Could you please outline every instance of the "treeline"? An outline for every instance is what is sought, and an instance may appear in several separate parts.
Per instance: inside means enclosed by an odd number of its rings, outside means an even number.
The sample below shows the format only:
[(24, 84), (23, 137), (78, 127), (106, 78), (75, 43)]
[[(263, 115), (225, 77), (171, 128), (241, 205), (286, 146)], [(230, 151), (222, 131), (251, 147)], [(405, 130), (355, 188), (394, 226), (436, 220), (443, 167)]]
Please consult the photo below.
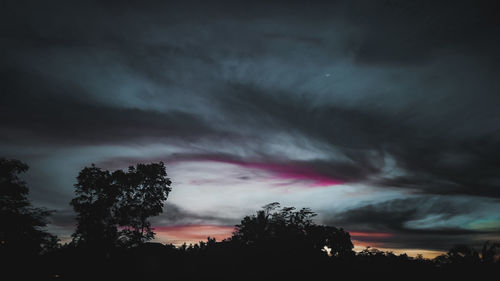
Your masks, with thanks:
[(496, 275), (500, 274), (499, 244), (486, 242), (480, 250), (463, 245), (456, 246), (447, 253), (432, 260), (399, 255), (368, 248), (358, 253), (354, 252), (349, 233), (340, 228), (315, 224), (313, 219), (316, 214), (307, 208), (297, 210), (292, 207), (282, 207), (277, 203), (268, 204), (255, 214), (243, 218), (231, 237), (219, 242), (209, 237), (206, 242), (178, 247), (147, 242), (155, 237), (148, 218), (160, 214), (171, 189), (171, 182), (168, 177), (163, 163), (139, 164), (125, 171), (119, 170), (112, 172), (93, 166), (84, 168), (79, 174), (75, 186), (75, 197), (70, 203), (77, 215), (75, 232), (70, 243), (61, 246), (56, 237), (43, 230), (52, 211), (32, 206), (28, 199), (28, 187), (18, 176), (29, 168), (21, 161), (0, 159), (1, 224), (0, 241), (3, 280), (165, 280), (169, 279), (198, 280), (203, 278), (252, 280), (291, 279), (333, 279), (343, 277), (362, 279), (378, 276), (387, 279), (403, 278), (407, 276), (427, 278), (461, 278), (469, 276), (476, 279), (478, 275)]

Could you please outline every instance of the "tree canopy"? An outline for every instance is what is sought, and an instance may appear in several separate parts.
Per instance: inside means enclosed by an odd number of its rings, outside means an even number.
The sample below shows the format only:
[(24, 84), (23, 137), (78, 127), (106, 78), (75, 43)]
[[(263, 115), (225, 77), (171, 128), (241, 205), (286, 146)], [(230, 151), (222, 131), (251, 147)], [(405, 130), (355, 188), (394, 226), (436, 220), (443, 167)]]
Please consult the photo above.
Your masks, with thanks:
[(42, 208), (37, 208), (32, 205), (28, 198), (29, 190), (25, 182), (20, 179), (19, 175), (27, 171), (29, 167), (21, 161), (15, 160), (0, 159), (0, 222), (0, 238), (2, 251), (21, 254), (37, 254), (46, 249), (51, 247), (56, 244), (56, 237), (46, 232), (44, 228), (47, 224), (47, 218), (52, 212)]
[(352, 254), (353, 245), (348, 232), (331, 226), (317, 225), (312, 219), (317, 215), (308, 208), (304, 208), (297, 210), (293, 207), (281, 207), (279, 203), (275, 202), (267, 205), (255, 215), (244, 217), (239, 225), (236, 225), (235, 231), (231, 239), (240, 243), (245, 246), (264, 248), (276, 251), (302, 253), (310, 251), (315, 252), (324, 251), (327, 249), (331, 256), (346, 256)]
[(160, 214), (171, 189), (171, 182), (167, 175), (164, 162), (146, 164), (139, 164), (129, 167), (127, 171), (119, 170), (112, 172), (99, 168), (94, 165), (85, 168), (80, 171), (75, 186), (76, 197), (70, 202), (77, 214), (77, 227), (72, 240), (79, 245), (89, 245), (103, 247), (109, 247), (121, 245), (132, 246), (139, 244), (154, 237), (149, 218)]

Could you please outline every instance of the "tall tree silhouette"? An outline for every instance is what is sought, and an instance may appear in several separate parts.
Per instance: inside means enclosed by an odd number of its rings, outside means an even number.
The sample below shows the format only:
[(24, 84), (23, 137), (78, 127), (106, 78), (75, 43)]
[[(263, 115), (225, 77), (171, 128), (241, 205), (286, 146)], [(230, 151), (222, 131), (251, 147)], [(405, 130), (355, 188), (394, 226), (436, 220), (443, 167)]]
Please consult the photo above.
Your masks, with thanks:
[(77, 214), (77, 226), (72, 240), (79, 245), (92, 245), (97, 247), (112, 246), (118, 240), (118, 231), (116, 226), (117, 222), (115, 213), (120, 191), (118, 190), (118, 186), (114, 185), (110, 172), (92, 165), (91, 167), (86, 167), (80, 171), (75, 186), (76, 197), (70, 202)]
[(75, 192), (76, 197), (70, 202), (77, 214), (77, 227), (73, 236), (75, 244), (97, 247), (104, 249), (118, 245), (133, 246), (153, 238), (154, 236), (148, 218), (162, 213), (164, 202), (167, 198), (170, 191), (171, 182), (167, 175), (164, 164), (160, 163), (144, 164), (129, 167), (128, 171), (118, 170), (112, 173), (92, 165), (83, 169), (79, 174)]
[(12, 254), (12, 253), (25, 255), (28, 254), (37, 254), (46, 249), (54, 246), (57, 242), (56, 237), (43, 230), (47, 223), (47, 219), (51, 212), (45, 209), (33, 207), (28, 198), (29, 190), (25, 182), (19, 179), (19, 174), (26, 172), (28, 170), (28, 166), (20, 161), (14, 160), (0, 159), (0, 222), (0, 248), (2, 253)]
[(128, 172), (119, 170), (113, 173), (112, 177), (121, 192), (117, 207), (118, 223), (123, 229), (120, 233), (120, 238), (122, 242), (128, 245), (135, 245), (151, 239), (155, 236), (148, 219), (149, 217), (156, 216), (162, 212), (165, 200), (167, 200), (168, 195), (171, 190), (170, 186), (171, 182), (167, 175), (164, 164), (160, 163), (144, 164), (139, 164), (135, 167), (129, 167)]

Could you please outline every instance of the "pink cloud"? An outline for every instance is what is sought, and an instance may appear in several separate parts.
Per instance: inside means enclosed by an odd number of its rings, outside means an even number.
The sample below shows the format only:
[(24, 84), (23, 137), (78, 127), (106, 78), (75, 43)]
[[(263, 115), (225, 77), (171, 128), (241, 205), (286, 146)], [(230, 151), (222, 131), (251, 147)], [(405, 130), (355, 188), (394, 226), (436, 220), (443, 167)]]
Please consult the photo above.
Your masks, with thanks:
[(319, 172), (314, 168), (303, 163), (294, 161), (284, 162), (275, 162), (247, 161), (219, 155), (177, 155), (174, 157), (168, 157), (168, 156), (144, 159), (116, 158), (98, 163), (107, 168), (111, 167), (115, 168), (128, 166), (130, 163), (145, 162), (153, 162), (164, 161), (167, 165), (174, 163), (189, 161), (196, 162), (201, 162), (208, 161), (236, 165), (244, 168), (263, 171), (270, 174), (276, 179), (280, 179), (306, 182), (309, 187), (322, 187), (343, 184), (343, 181)]
[(388, 241), (386, 239), (394, 236), (394, 233), (380, 232), (369, 232), (353, 231), (349, 231), (350, 237), (351, 235), (351, 240), (355, 247), (355, 250), (358, 251), (362, 250), (367, 247), (383, 248), (385, 245), (384, 241)]
[(271, 174), (276, 178), (289, 180), (304, 181), (310, 183), (307, 185), (314, 187), (321, 187), (325, 186), (338, 185), (343, 183), (343, 181), (336, 179), (320, 173), (308, 166), (297, 163), (274, 163), (252, 162), (240, 161), (231, 159), (215, 158), (204, 158), (205, 161), (211, 161), (236, 165), (246, 168), (259, 170), (267, 172)]

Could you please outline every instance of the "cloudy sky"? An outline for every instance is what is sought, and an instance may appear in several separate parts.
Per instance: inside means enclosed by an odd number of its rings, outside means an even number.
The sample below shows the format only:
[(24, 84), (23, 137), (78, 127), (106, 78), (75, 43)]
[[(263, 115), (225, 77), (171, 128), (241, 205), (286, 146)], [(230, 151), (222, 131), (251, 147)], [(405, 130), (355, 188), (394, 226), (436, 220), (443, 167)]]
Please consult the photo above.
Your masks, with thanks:
[(231, 233), (233, 225), (265, 204), (277, 201), (286, 206), (309, 207), (318, 213), (317, 222), (349, 230), (357, 247), (371, 246), (400, 251), (431, 253), (449, 248), (456, 243), (477, 243), (490, 239), (500, 239), (500, 22), (493, 1), (385, 1), (262, 1), (178, 1), (184, 4), (165, 1), (3, 1), (0, 5), (0, 73), (2, 77), (0, 103), (0, 156), (22, 160), (31, 166), (26, 178), (34, 204), (56, 210), (49, 229), (68, 240), (75, 221), (69, 203), (78, 171), (94, 162), (99, 167), (115, 170), (139, 163), (164, 161), (174, 186), (162, 215), (154, 219), (158, 242), (202, 241), (207, 235), (223, 238)]

